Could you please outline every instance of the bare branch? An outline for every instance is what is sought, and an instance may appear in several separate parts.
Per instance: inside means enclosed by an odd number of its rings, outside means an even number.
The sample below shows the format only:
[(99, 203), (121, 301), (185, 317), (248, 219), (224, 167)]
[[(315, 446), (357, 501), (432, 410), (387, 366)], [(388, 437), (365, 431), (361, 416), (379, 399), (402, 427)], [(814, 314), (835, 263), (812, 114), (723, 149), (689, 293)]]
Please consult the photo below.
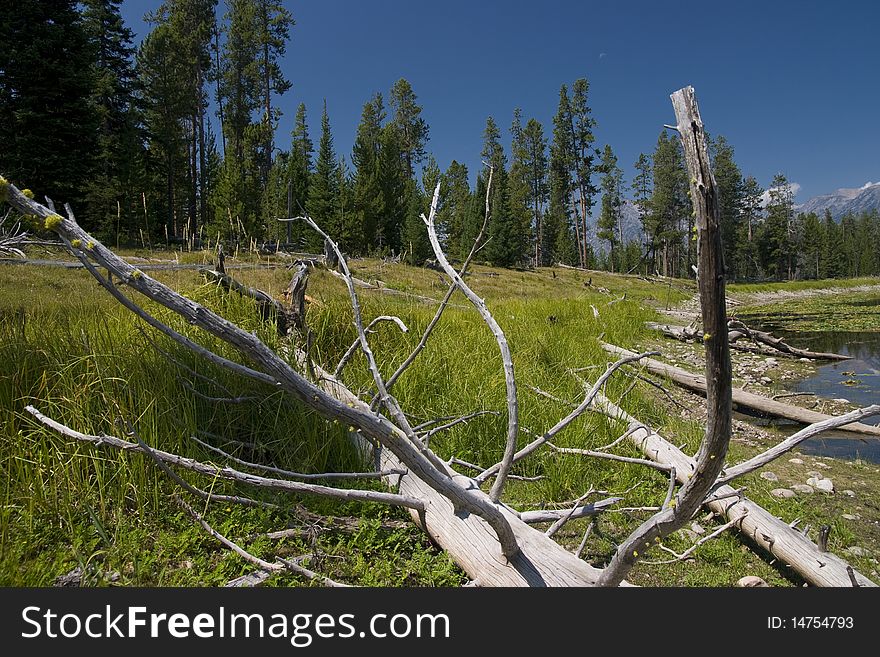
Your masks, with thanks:
[(592, 520), (588, 525), (580, 544), (575, 552), (576, 557), (580, 558), (585, 548), (590, 535), (595, 525), (595, 520)]
[(497, 411), (487, 410), (481, 410), (456, 418), (450, 422), (430, 429), (424, 432), (422, 438), (426, 445), (431, 437), (436, 434), (445, 430), (447, 430), (459, 424), (467, 422), (474, 418), (486, 415), (492, 415), (497, 416), (501, 414)]
[[(589, 408), (602, 386), (615, 371), (625, 364), (649, 355), (655, 354), (658, 352), (647, 352), (636, 356), (627, 356), (610, 365), (587, 392), (582, 402), (572, 411), (549, 430), (518, 451), (510, 461), (515, 462), (532, 453), (546, 442), (550, 440)], [(475, 478), (478, 482), (482, 482), (499, 471), (502, 464), (496, 463)]]
[(812, 424), (798, 431), (773, 447), (733, 467), (725, 468), (713, 488), (729, 483), (733, 479), (744, 475), (760, 468), (786, 453), (804, 441), (823, 432), (869, 417), (880, 414), (880, 405), (871, 405), (848, 413)]
[[(414, 361), (424, 348), (431, 334), (441, 318), (444, 311), (448, 305), (457, 287), (457, 283), (453, 281), (431, 321), (426, 328), (418, 344), (388, 380), (386, 384), (389, 391), (399, 378)], [(470, 263), (475, 254), (482, 248), (481, 241), (488, 225), (490, 215), (489, 210), (489, 203), (491, 187), (492, 171), (490, 167), (490, 175), (486, 192), (486, 209), (483, 222), (470, 251), (459, 271), (459, 276), (463, 277), (466, 273)]]
[(616, 497), (612, 497), (589, 504), (576, 506), (572, 509), (564, 509), (560, 510), (548, 509), (521, 512), (520, 517), (522, 521), (531, 524), (547, 522), (556, 522), (563, 518), (569, 520), (597, 515), (599, 513), (606, 510), (621, 500), (622, 498)]
[[(491, 500), (497, 502), (502, 494), (508, 473), (513, 462), (519, 430), (517, 388), (512, 358), (507, 340), (502, 329), (488, 309), (484, 300), (474, 293), (461, 276), (448, 262), (437, 237), (434, 221), (439, 200), (440, 184), (438, 183), (435, 189), (429, 216), (421, 215), (428, 229), (429, 239), (438, 262), (446, 273), (474, 306), (494, 336), (501, 352), (507, 394), (508, 428), (504, 456), (499, 466), (496, 479), (489, 494)], [(489, 185), (491, 184), (492, 172), (490, 167)]]
[(701, 538), (696, 542), (682, 554), (678, 554), (663, 545), (657, 546), (673, 554), (676, 558), (667, 560), (655, 561), (644, 560), (642, 563), (653, 565), (661, 565), (673, 563), (686, 560), (701, 546), (711, 540), (719, 536), (727, 530), (737, 524), (742, 522), (743, 516), (740, 516), (724, 524), (711, 533)]
[(424, 503), (420, 500), (406, 496), (376, 491), (349, 489), (340, 489), (314, 484), (267, 478), (238, 471), (228, 467), (220, 468), (185, 457), (155, 449), (145, 447), (139, 444), (103, 434), (99, 436), (80, 433), (44, 415), (32, 406), (27, 406), (25, 410), (32, 414), (38, 421), (62, 435), (79, 441), (129, 451), (143, 452), (167, 464), (175, 465), (207, 476), (283, 492), (309, 494), (355, 501), (381, 503), (424, 511)]
[[(358, 337), (349, 348), (342, 357), (334, 372), (333, 376), (338, 379), (347, 363), (356, 351), (360, 345), (360, 338)], [(387, 316), (383, 315), (375, 318), (368, 324), (364, 330), (365, 333), (370, 333), (372, 328), (378, 323), (384, 321), (390, 321), (396, 323), (403, 333), (407, 333), (408, 330), (404, 323), (397, 316)]]
[(675, 471), (673, 467), (668, 465), (645, 459), (621, 456), (602, 451), (598, 451), (576, 448), (565, 448), (559, 447), (548, 441), (547, 444), (553, 451), (563, 454), (573, 454), (616, 461), (645, 466), (665, 472)]
[(181, 498), (176, 497), (177, 503), (210, 535), (219, 541), (225, 546), (233, 551), (248, 562), (267, 572), (276, 572), (284, 570), (284, 566), (277, 563), (271, 563), (264, 560), (251, 554), (223, 535), (218, 532), (205, 521), (202, 516)]
[(398, 469), (356, 473), (314, 473), (310, 474), (294, 472), (262, 464), (245, 461), (234, 456), (193, 436), (189, 437), (203, 447), (220, 455), (233, 462), (246, 467), (278, 475), (287, 478), (305, 480), (352, 479), (376, 479), (391, 475), (401, 475), (406, 474), (406, 470)]

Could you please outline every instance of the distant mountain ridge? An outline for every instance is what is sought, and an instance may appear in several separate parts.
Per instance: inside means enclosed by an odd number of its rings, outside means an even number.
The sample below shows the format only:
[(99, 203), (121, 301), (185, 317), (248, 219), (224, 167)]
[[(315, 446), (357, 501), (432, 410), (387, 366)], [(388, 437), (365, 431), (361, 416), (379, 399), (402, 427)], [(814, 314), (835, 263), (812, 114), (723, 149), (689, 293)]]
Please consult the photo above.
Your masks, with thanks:
[[(641, 216), (638, 208), (632, 200), (626, 199), (623, 201), (621, 225), (624, 243), (635, 240), (643, 244), (644, 240), (644, 232), (641, 220)], [(587, 217), (587, 237), (590, 244), (600, 253), (607, 253), (609, 249), (609, 243), (605, 240), (599, 240), (597, 234), (598, 212)]]
[(833, 219), (838, 220), (846, 214), (858, 214), (876, 209), (880, 212), (880, 182), (874, 183), (869, 182), (859, 188), (841, 188), (832, 193), (816, 196), (795, 207), (797, 212), (812, 213), (823, 216), (826, 210), (829, 210)]

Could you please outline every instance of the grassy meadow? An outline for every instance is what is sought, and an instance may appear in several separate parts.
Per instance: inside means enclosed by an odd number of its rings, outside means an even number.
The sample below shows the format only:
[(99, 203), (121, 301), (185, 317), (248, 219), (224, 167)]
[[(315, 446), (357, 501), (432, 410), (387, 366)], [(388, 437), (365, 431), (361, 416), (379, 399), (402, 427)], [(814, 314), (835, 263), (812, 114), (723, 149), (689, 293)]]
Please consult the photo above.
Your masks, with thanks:
[[(242, 494), (281, 505), (273, 510), (201, 502), (184, 492), (145, 457), (74, 443), (39, 426), (23, 409), (28, 404), (81, 432), (124, 435), (126, 420), (149, 445), (217, 464), (223, 459), (190, 439), (192, 435), (243, 458), (301, 472), (352, 471), (366, 468), (350, 448), (344, 427), (327, 423), (278, 392), (205, 363), (145, 325), (118, 304), (82, 270), (20, 265), (0, 267), (0, 471), (4, 488), (0, 508), (0, 586), (47, 585), (79, 565), (89, 585), (182, 586), (220, 585), (253, 569), (201, 530), (171, 499), (175, 493), (187, 498), (215, 528), (257, 555), (312, 555), (311, 568), (346, 583), (377, 586), (458, 586), (467, 577), (395, 508), (238, 490)], [(496, 270), (476, 265), (467, 281), (486, 301), (509, 338), (518, 380), (522, 426), (537, 433), (550, 427), (583, 396), (583, 387), (602, 372), (609, 360), (597, 339), (629, 347), (659, 345), (643, 324), (657, 317), (656, 309), (692, 298), (692, 284), (556, 268), (533, 271)], [(475, 311), (458, 292), (421, 356), (396, 385), (393, 391), (414, 421), (505, 408), (505, 386), (497, 345)], [(519, 509), (568, 504), (593, 487), (595, 498), (622, 495), (621, 508), (599, 516), (582, 556), (599, 567), (606, 562), (617, 544), (650, 513), (631, 509), (661, 503), (668, 484), (660, 473), (641, 467), (542, 451), (516, 464), (514, 473), (539, 480), (509, 482), (506, 502)], [(631, 580), (642, 585), (729, 586), (746, 573), (762, 576), (773, 585), (798, 585), (790, 573), (749, 550), (739, 536), (729, 533), (697, 549), (695, 560), (664, 566), (638, 565)], [(398, 315), (410, 330), (405, 335), (392, 323), (379, 324), (370, 339), (382, 372), (389, 376), (415, 345), (437, 307), (411, 295), (360, 291), (365, 321), (382, 314)], [(310, 277), (308, 322), (315, 335), (312, 357), (331, 371), (356, 336), (344, 283), (325, 272), (315, 270)], [(683, 418), (653, 387), (619, 374), (608, 383), (606, 393), (639, 419), (692, 452), (703, 435), (699, 423)], [(432, 438), (431, 447), (440, 454), (488, 467), (503, 454), (506, 416), (483, 415)], [(221, 293), (192, 270), (149, 272), (153, 277), (213, 308), (277, 347), (273, 326), (260, 323), (250, 301)], [(783, 518), (834, 523), (830, 549), (852, 544), (853, 533), (832, 508), (809, 500), (778, 500), (769, 495), (770, 483), (753, 475), (742, 479), (750, 497)], [(367, 259), (351, 262), (355, 275), (393, 290), (438, 299), (447, 291), (439, 272)], [(558, 437), (557, 445), (592, 448), (609, 443), (625, 430), (600, 414), (587, 413)], [(239, 280), (279, 296), (291, 277), (286, 267), (236, 271)], [(183, 333), (229, 357), (239, 359), (228, 347), (149, 303), (145, 307)], [(355, 357), (343, 373), (345, 383), (368, 398), (372, 384), (364, 358)], [(589, 520), (569, 522), (556, 537), (567, 546), (577, 547)], [(183, 473), (183, 477), (212, 492), (233, 492), (231, 485)], [(307, 585), (308, 581), (288, 573), (270, 579), (268, 585)], [(287, 528), (301, 528), (296, 537), (270, 541), (265, 533)], [(691, 545), (688, 538), (675, 534), (664, 543), (679, 553)], [(734, 442), (730, 459), (746, 458), (755, 448)], [(129, 256), (182, 261), (168, 253), (130, 252)], [(315, 515), (357, 520), (346, 524), (315, 521)], [(186, 262), (208, 261), (211, 255), (185, 255)], [(670, 555), (655, 549), (647, 559), (665, 559)], [(616, 453), (638, 456), (626, 443)], [(243, 398), (236, 403), (216, 402), (217, 397)], [(552, 401), (534, 390), (543, 389), (561, 401)], [(380, 487), (378, 483), (363, 480), (351, 485)], [(697, 518), (709, 529), (716, 521)]]

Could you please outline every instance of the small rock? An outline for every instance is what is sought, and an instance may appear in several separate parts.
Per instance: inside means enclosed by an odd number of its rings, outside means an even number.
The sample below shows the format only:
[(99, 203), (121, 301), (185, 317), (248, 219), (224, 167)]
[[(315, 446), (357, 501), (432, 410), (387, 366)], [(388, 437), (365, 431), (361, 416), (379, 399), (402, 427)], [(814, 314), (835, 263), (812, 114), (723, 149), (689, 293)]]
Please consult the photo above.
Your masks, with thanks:
[(763, 479), (769, 481), (773, 482), (780, 481), (778, 477), (775, 473), (768, 471), (764, 472), (761, 472), (759, 476)]
[(866, 557), (870, 555), (869, 551), (861, 547), (857, 546), (851, 546), (845, 550), (846, 553), (855, 556), (862, 557)]
[(807, 480), (807, 484), (817, 489), (830, 493), (834, 491), (833, 483), (830, 479), (818, 478), (812, 477)]
[(861, 516), (857, 514), (856, 515), (850, 514), (841, 514), (844, 519), (855, 521), (856, 520), (860, 520)]
[(824, 475), (820, 472), (815, 470), (807, 471), (807, 475), (812, 478), (819, 479), (825, 478), (824, 477)]
[(801, 465), (805, 462), (802, 459), (798, 458), (793, 458), (789, 459), (789, 462), (797, 465)]
[(800, 360), (798, 361), (803, 362), (811, 362), (811, 360), (809, 358), (803, 357), (798, 359)]
[(83, 575), (83, 570), (79, 565), (66, 574), (56, 577), (53, 583), (53, 586), (58, 587), (77, 587), (81, 586)]
[(798, 493), (806, 494), (810, 494), (814, 492), (813, 486), (802, 484), (796, 484), (791, 486), (791, 489)]
[(842, 491), (843, 494), (849, 497), (854, 497), (856, 496), (855, 492), (849, 489), (846, 489)]
[(696, 543), (700, 539), (700, 535), (689, 529), (685, 528), (678, 531), (677, 533), (687, 540), (692, 543)]
[(697, 522), (693, 522), (690, 527), (692, 531), (696, 534), (701, 535), (705, 533), (705, 529), (699, 524)]
[(825, 469), (829, 469), (832, 467), (831, 466), (825, 463), (816, 461), (812, 464), (816, 466)]
[(777, 488), (770, 491), (771, 495), (775, 496), (775, 497), (787, 499), (795, 497), (796, 493), (792, 490), (787, 488)]
[(761, 377), (760, 381), (761, 383), (766, 385), (772, 383), (772, 379), (768, 377)]
[(763, 361), (767, 366), (772, 367), (778, 365), (778, 361), (774, 358), (770, 357), (772, 358), (767, 358)]
[(738, 580), (736, 584), (739, 587), (769, 587), (766, 581), (759, 577), (755, 576), (745, 576)]

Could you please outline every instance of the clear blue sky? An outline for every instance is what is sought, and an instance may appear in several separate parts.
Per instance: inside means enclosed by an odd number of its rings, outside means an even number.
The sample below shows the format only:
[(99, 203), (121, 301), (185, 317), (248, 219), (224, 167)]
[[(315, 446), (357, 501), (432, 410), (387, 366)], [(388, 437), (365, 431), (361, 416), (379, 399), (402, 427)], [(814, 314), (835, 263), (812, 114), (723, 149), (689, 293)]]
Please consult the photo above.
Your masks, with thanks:
[[(629, 180), (639, 152), (651, 153), (663, 123), (675, 123), (668, 94), (685, 85), (694, 85), (707, 131), (727, 137), (745, 174), (753, 174), (764, 187), (779, 170), (800, 187), (796, 202), (836, 189), (880, 181), (880, 3), (874, 0), (734, 1), (557, 1), (443, 0), (436, 2), (393, 0), (291, 0), (286, 3), (296, 21), (282, 68), (294, 86), (279, 102), (284, 113), (276, 142), (286, 149), (296, 105), (306, 102), (312, 136), (318, 142), (321, 104), (326, 97), (337, 153), (349, 156), (363, 103), (378, 90), (385, 96), (395, 79), (407, 77), (417, 94), (430, 129), (428, 148), (443, 169), (455, 158), (476, 171), (486, 117), (492, 115), (507, 134), (514, 108), (521, 107), (525, 119), (536, 117), (550, 136), (560, 85), (584, 76), (590, 81), (590, 104), (597, 122), (597, 145), (612, 144)], [(123, 13), (129, 27), (141, 37), (148, 30), (141, 17), (160, 4), (160, 0), (124, 0)]]

